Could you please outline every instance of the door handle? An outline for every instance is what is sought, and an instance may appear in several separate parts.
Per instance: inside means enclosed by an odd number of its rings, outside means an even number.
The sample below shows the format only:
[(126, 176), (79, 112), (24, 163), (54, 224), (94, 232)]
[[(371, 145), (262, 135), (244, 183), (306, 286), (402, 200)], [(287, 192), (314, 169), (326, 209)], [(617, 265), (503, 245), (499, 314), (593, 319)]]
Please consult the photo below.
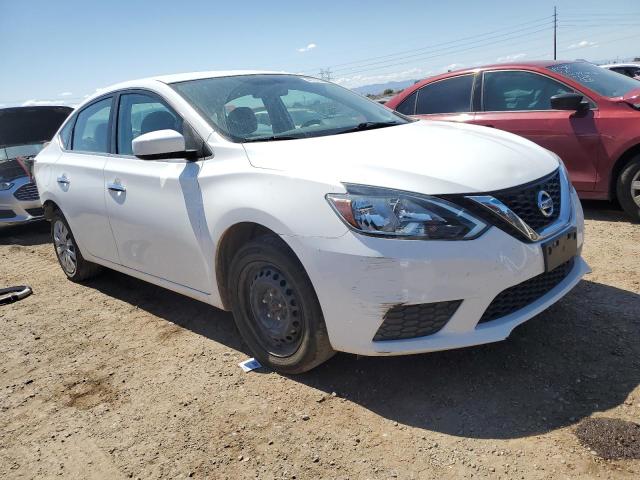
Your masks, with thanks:
[(119, 183), (113, 182), (115, 183), (108, 183), (107, 185), (107, 189), (114, 192), (126, 192), (126, 190), (125, 186), (118, 182)]
[(64, 173), (63, 175), (58, 177), (57, 180), (58, 183), (62, 185), (69, 185), (70, 183), (70, 181)]

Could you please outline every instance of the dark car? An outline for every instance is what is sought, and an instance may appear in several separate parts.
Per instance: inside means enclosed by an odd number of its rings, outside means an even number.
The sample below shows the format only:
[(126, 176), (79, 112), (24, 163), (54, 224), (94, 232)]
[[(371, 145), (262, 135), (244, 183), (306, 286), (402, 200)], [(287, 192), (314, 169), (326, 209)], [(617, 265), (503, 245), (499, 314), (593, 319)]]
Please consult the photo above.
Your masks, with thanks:
[(465, 122), (504, 130), (523, 136), (556, 153), (566, 164), (571, 180), (582, 199), (617, 199), (628, 214), (640, 222), (640, 83), (636, 80), (586, 62), (539, 61), (513, 64), (501, 64), (451, 72), (424, 80), (406, 89), (385, 104), (402, 113), (426, 119)]
[(37, 188), (33, 180), (33, 160), (43, 147), (53, 136), (73, 109), (63, 106), (31, 106), (0, 109), (0, 226), (4, 226), (38, 220), (44, 216)]

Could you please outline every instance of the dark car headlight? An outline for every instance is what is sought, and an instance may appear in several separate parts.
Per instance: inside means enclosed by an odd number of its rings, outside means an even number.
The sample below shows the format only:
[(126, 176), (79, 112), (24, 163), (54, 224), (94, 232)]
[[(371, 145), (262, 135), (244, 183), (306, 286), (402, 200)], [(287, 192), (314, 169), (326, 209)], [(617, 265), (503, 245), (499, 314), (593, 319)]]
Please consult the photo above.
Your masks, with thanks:
[(13, 183), (9, 182), (0, 182), (0, 191), (3, 191), (11, 189), (14, 185)]
[(390, 189), (355, 185), (346, 185), (348, 194), (328, 194), (326, 198), (339, 216), (349, 227), (364, 234), (388, 237), (434, 240), (469, 240), (477, 238), (490, 227), (463, 208), (441, 198)]

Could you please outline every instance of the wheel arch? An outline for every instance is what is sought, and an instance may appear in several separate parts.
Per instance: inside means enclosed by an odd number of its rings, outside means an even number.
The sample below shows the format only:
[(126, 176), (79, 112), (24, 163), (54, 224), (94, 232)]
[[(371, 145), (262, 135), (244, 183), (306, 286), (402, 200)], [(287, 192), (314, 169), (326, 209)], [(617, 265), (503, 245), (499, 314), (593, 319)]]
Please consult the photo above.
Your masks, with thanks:
[(618, 158), (613, 167), (609, 181), (609, 197), (613, 200), (617, 200), (617, 182), (620, 175), (623, 170), (630, 161), (637, 156), (640, 155), (640, 143), (637, 143), (629, 148)]
[(221, 236), (218, 245), (215, 256), (215, 269), (216, 281), (222, 305), (225, 310), (231, 310), (230, 293), (228, 289), (228, 278), (231, 262), (236, 252), (244, 245), (255, 238), (264, 235), (271, 234), (278, 238), (283, 245), (297, 261), (301, 263), (300, 260), (293, 250), (281, 236), (271, 229), (259, 223), (251, 221), (243, 221), (230, 226), (224, 232)]
[(44, 215), (45, 219), (49, 221), (52, 219), (53, 215), (56, 210), (60, 210), (60, 207), (52, 200), (48, 199), (43, 202)]

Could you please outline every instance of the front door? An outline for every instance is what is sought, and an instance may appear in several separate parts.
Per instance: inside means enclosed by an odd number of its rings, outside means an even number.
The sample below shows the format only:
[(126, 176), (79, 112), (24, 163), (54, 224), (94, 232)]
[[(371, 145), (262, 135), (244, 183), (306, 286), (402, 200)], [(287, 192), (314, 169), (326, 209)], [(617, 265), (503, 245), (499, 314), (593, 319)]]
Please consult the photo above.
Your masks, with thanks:
[(171, 129), (184, 133), (183, 120), (159, 98), (154, 95), (145, 93), (128, 93), (119, 95), (118, 128), (116, 139), (116, 154), (110, 157), (105, 167), (106, 206), (122, 265), (162, 279), (206, 293), (210, 293), (212, 284), (211, 253), (204, 250), (204, 210), (198, 179), (201, 164), (183, 159), (159, 160), (142, 160), (133, 156), (131, 141), (138, 135), (164, 129)]
[(555, 80), (538, 73), (512, 70), (510, 71), (487, 71), (483, 75), (482, 111), (477, 112), (471, 123), (498, 128), (524, 137), (559, 155), (568, 169), (572, 182), (578, 191), (593, 191), (597, 177), (597, 163), (601, 150), (600, 136), (596, 126), (596, 110), (591, 110), (583, 115), (577, 115), (573, 112), (551, 109), (550, 98), (557, 94), (575, 91)]

